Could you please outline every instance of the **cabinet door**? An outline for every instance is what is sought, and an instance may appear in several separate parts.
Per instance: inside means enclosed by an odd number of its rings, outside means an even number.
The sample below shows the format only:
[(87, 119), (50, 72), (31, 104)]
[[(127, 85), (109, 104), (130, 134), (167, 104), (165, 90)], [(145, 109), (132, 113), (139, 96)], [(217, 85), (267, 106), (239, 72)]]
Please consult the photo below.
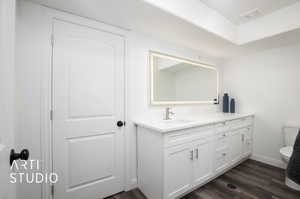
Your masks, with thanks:
[(194, 148), (194, 159), (193, 170), (194, 172), (193, 177), (194, 185), (196, 186), (202, 183), (211, 177), (212, 177), (213, 173), (213, 169), (214, 145), (213, 140), (209, 139), (211, 140), (208, 140), (196, 143), (193, 148)]
[(229, 137), (230, 143), (230, 158), (231, 164), (233, 164), (241, 160), (242, 158), (243, 147), (242, 144), (242, 139), (241, 130), (237, 130), (230, 133), (230, 139)]
[(192, 170), (193, 166), (194, 152), (190, 144), (181, 145), (173, 147), (166, 149), (165, 154), (165, 178), (164, 198), (174, 198), (190, 189), (192, 181), (192, 175), (193, 171)]
[(243, 157), (245, 157), (251, 154), (252, 152), (252, 130), (249, 126), (248, 128), (245, 128), (241, 130), (242, 138), (242, 145)]

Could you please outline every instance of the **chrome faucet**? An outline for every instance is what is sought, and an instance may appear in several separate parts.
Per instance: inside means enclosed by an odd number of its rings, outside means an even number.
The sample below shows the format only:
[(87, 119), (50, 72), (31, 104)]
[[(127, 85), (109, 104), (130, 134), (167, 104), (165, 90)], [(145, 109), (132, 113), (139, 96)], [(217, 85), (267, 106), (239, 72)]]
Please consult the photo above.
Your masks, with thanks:
[(170, 115), (174, 115), (175, 113), (174, 114), (171, 110), (170, 112), (171, 108), (169, 107), (167, 107), (165, 111), (165, 116), (164, 120), (170, 120), (170, 118), (171, 120)]

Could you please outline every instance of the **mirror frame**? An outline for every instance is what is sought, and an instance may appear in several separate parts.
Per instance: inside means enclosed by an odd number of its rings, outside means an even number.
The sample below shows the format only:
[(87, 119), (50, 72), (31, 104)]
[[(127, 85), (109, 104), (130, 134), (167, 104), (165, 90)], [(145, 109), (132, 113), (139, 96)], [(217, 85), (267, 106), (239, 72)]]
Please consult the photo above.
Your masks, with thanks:
[[(214, 104), (219, 103), (219, 72), (217, 68), (215, 66), (198, 62), (191, 60), (174, 56), (150, 50), (149, 53), (150, 76), (150, 104), (153, 105), (181, 105), (202, 104)], [(160, 101), (154, 100), (154, 57), (166, 58), (169, 59), (183, 63), (190, 64), (200, 67), (210, 69), (216, 71), (217, 77), (217, 83), (216, 100), (208, 101)]]

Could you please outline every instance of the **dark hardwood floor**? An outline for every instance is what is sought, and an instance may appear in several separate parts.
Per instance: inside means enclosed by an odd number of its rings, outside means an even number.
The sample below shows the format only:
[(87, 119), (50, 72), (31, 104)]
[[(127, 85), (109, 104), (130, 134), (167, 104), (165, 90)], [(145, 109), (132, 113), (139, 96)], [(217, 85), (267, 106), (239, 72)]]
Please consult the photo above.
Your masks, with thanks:
[[(186, 195), (181, 199), (300, 199), (300, 192), (297, 192), (287, 187), (284, 182), (285, 178), (284, 174), (284, 170), (274, 167), (252, 160), (248, 160), (221, 176), (209, 183)], [(127, 192), (123, 192), (110, 197), (107, 199), (146, 199), (146, 197), (137, 189)], [(229, 185), (233, 185), (231, 189)]]

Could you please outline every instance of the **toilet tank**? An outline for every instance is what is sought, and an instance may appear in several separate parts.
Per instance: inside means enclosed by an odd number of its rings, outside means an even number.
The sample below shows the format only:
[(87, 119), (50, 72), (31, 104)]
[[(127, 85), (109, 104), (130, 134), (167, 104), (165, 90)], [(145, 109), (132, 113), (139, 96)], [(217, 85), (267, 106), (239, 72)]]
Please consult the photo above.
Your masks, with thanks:
[(286, 145), (287, 146), (293, 146), (295, 142), (296, 137), (298, 133), (298, 129), (292, 128), (285, 128), (285, 139), (284, 137)]
[(296, 137), (298, 134), (298, 132), (300, 128), (300, 121), (290, 121), (285, 124), (285, 128), (283, 129), (284, 131), (284, 141), (287, 147), (288, 146), (293, 146), (295, 142), (296, 138)]

